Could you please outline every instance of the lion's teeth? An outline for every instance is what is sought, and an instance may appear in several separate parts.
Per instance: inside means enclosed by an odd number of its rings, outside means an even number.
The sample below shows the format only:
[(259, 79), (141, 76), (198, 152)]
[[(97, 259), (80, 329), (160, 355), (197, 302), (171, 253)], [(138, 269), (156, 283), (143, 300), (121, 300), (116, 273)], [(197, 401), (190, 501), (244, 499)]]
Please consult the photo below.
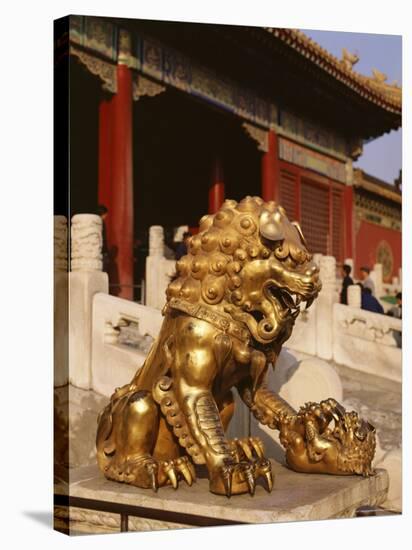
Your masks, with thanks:
[(298, 307), (301, 302), (302, 298), (298, 293), (296, 296), (296, 307)]
[(310, 298), (306, 303), (306, 305), (305, 309), (308, 309), (312, 304), (314, 300), (314, 298)]
[(283, 298), (284, 301), (288, 308), (295, 308), (295, 303), (292, 296), (288, 293), (287, 292), (283, 292), (282, 294)]

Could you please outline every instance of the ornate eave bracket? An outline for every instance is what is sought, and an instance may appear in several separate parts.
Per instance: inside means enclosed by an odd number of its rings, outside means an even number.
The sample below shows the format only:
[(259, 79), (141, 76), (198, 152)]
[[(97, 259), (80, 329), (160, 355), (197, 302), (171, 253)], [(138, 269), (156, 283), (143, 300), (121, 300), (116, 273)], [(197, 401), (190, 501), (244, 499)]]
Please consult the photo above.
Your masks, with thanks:
[(88, 69), (90, 73), (99, 77), (103, 84), (102, 88), (106, 91), (113, 93), (117, 93), (117, 80), (116, 65), (89, 54), (82, 50), (71, 45), (70, 48), (70, 55), (74, 56)]
[(253, 139), (257, 144), (258, 150), (264, 152), (268, 152), (268, 131), (246, 122), (245, 121), (242, 125), (243, 130), (245, 131), (247, 135)]
[(166, 87), (140, 74), (136, 74), (133, 79), (133, 100), (135, 101), (139, 100), (143, 96), (153, 97), (158, 95), (166, 91)]

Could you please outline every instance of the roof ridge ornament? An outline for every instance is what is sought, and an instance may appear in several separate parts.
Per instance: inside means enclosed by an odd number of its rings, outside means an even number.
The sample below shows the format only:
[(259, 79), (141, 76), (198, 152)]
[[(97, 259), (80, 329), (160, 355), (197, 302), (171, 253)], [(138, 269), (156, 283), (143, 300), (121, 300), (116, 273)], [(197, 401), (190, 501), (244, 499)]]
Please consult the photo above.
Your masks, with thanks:
[(342, 58), (340, 62), (344, 67), (346, 69), (350, 71), (352, 71), (353, 67), (359, 60), (359, 56), (357, 52), (353, 53), (350, 53), (346, 48), (342, 48)]
[(378, 82), (382, 84), (386, 82), (388, 78), (386, 74), (382, 72), (375, 68), (372, 69), (373, 79)]

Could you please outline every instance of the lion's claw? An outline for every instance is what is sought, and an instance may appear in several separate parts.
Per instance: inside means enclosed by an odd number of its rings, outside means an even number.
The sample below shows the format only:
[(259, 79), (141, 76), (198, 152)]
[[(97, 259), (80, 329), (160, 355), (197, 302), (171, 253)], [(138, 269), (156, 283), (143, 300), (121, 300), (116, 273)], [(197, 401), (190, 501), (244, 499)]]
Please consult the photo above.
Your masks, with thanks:
[(211, 491), (220, 494), (225, 494), (229, 499), (232, 494), (248, 492), (253, 495), (255, 487), (255, 482), (253, 468), (253, 464), (246, 462), (240, 462), (238, 463), (226, 464), (217, 471), (217, 475), (211, 479)]
[(248, 438), (234, 439), (229, 441), (229, 445), (238, 463), (239, 461), (245, 460), (250, 461), (255, 459), (264, 457), (264, 449), (263, 444), (260, 438), (256, 437), (246, 437)]
[(174, 461), (167, 461), (162, 463), (162, 466), (163, 470), (174, 489), (177, 489), (178, 485), (177, 473), (176, 473)]
[(265, 489), (270, 493), (273, 487), (273, 478), (270, 461), (264, 457), (264, 449), (263, 444), (260, 438), (252, 437), (247, 438), (230, 440), (229, 445), (232, 451), (232, 455), (235, 461), (220, 467), (211, 478), (210, 485), (211, 491), (218, 494), (224, 494), (229, 497), (233, 494), (239, 494), (249, 492), (252, 496), (255, 492), (256, 483), (259, 478), (263, 478)]
[(184, 456), (168, 461), (159, 461), (159, 478), (160, 482), (159, 486), (169, 484), (171, 484), (174, 489), (177, 489), (178, 485), (179, 479), (185, 480), (190, 487), (196, 479), (195, 469), (188, 457)]
[(273, 485), (273, 476), (270, 461), (264, 458), (255, 463), (255, 479), (262, 477), (265, 483), (265, 487), (268, 493), (272, 492)]
[(157, 477), (158, 467), (156, 463), (154, 462), (148, 462), (150, 463), (146, 464), (146, 469), (151, 482), (151, 486), (154, 492), (157, 492), (158, 488), (158, 481)]

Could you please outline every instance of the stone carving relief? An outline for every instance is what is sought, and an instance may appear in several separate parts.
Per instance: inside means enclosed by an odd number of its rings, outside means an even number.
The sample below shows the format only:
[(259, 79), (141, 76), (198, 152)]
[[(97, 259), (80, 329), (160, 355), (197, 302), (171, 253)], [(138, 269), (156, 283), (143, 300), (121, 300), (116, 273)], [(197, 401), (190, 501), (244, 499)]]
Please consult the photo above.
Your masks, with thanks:
[(395, 327), (391, 319), (381, 315), (379, 319), (376, 314), (369, 317), (361, 314), (354, 314), (350, 312), (347, 317), (340, 319), (340, 325), (344, 334), (358, 338), (374, 342), (391, 346), (396, 346), (392, 333)]
[(107, 344), (128, 346), (130, 348), (147, 354), (149, 351), (154, 339), (150, 334), (142, 334), (139, 325), (139, 319), (123, 313), (116, 321), (106, 321), (104, 333), (104, 342)]
[(67, 218), (64, 216), (54, 216), (54, 270), (59, 271), (66, 272), (68, 265), (67, 242)]
[(336, 260), (333, 256), (329, 256), (321, 255), (319, 262), (320, 271), (320, 275), (322, 282), (322, 291), (324, 292), (325, 290), (334, 291), (336, 284)]
[(164, 231), (162, 226), (151, 226), (149, 230), (149, 256), (164, 257)]
[(88, 214), (78, 214), (72, 217), (71, 234), (71, 267), (72, 271), (102, 271), (102, 220), (98, 215)]

